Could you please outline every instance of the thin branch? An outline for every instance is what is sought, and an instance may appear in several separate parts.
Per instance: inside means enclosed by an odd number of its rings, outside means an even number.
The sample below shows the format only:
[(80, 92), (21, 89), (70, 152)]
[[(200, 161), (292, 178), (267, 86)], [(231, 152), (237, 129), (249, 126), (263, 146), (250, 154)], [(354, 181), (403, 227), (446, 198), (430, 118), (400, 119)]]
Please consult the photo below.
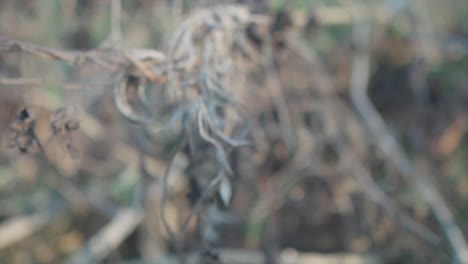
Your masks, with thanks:
[(126, 64), (124, 60), (116, 58), (115, 54), (107, 54), (103, 51), (98, 51), (94, 50), (88, 51), (70, 51), (50, 48), (25, 42), (14, 40), (8, 39), (0, 36), (0, 52), (5, 52), (22, 51), (30, 53), (47, 59), (64, 61), (73, 64), (78, 64), (82, 63), (86, 61), (91, 61), (105, 66), (109, 68), (113, 69), (120, 64)]
[(396, 167), (406, 178), (414, 183), (418, 191), (422, 194), (426, 201), (430, 206), (434, 214), (445, 233), (458, 259), (461, 263), (468, 263), (468, 245), (459, 226), (457, 225), (453, 216), (446, 202), (429, 179), (428, 177), (421, 174), (416, 170), (404, 151), (401, 149), (396, 140), (389, 132), (384, 121), (368, 98), (367, 91), (370, 69), (369, 63), (370, 59), (369, 49), (366, 46), (370, 40), (371, 27), (370, 22), (362, 21), (356, 23), (353, 32), (353, 37), (358, 49), (353, 55), (352, 60), (352, 69), (350, 86), (350, 96), (354, 106), (369, 130), (376, 140), (376, 142), (383, 152)]
[[(409, 216), (407, 216), (393, 203), (391, 198), (386, 195), (370, 178), (370, 173), (366, 172), (364, 166), (360, 166), (359, 163), (353, 163), (353, 167), (349, 168), (353, 172), (353, 176), (370, 200), (380, 206), (392, 217), (397, 221), (405, 228), (419, 237), (432, 244), (436, 243), (439, 240), (438, 236)], [(332, 81), (328, 78), (325, 69), (321, 64), (315, 53), (310, 51), (300, 43), (298, 42), (296, 37), (290, 39), (290, 45), (293, 50), (301, 55), (310, 65), (313, 70), (311, 73), (313, 76), (318, 90), (327, 102), (322, 103), (325, 107), (324, 111), (329, 115), (326, 120), (334, 120), (337, 122), (341, 122), (337, 118), (340, 114), (336, 112), (332, 106), (336, 105), (338, 103), (329, 100), (334, 100), (332, 95), (333, 89)], [(342, 146), (340, 146), (339, 142), (335, 142), (335, 147), (337, 147), (337, 152), (340, 153)], [(337, 132), (338, 128), (332, 127), (331, 129), (333, 133)], [(353, 156), (355, 153), (348, 153), (347, 155)]]

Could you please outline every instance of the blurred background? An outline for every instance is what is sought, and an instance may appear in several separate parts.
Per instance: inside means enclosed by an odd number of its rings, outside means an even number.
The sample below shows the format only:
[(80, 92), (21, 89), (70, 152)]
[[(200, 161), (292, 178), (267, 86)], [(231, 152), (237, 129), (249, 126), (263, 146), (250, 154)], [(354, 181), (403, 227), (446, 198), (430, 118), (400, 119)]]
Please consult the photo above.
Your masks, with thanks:
[(284, 0), (132, 0), (41, 0), (0, 0), (0, 264), (49, 263), (468, 263), (468, 142), (465, 136), (468, 128), (468, 1), (464, 0)]

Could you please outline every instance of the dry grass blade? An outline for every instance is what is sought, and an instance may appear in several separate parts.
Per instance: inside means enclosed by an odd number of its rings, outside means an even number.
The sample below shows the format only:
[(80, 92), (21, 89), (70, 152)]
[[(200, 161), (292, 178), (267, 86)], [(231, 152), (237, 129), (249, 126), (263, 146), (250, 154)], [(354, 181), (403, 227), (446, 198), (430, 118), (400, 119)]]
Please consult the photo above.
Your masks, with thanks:
[(34, 215), (28, 216), (22, 216), (13, 218), (6, 221), (0, 225), (0, 249), (3, 249), (28, 237), (32, 235), (36, 232), (44, 227), (50, 220), (50, 216), (46, 214), (39, 213)]
[(136, 209), (121, 209), (114, 217), (111, 222), (100, 230), (97, 234), (92, 237), (84, 248), (70, 258), (69, 263), (90, 263), (96, 261), (100, 261), (110, 254), (114, 250), (139, 226), (143, 218), (142, 212)]

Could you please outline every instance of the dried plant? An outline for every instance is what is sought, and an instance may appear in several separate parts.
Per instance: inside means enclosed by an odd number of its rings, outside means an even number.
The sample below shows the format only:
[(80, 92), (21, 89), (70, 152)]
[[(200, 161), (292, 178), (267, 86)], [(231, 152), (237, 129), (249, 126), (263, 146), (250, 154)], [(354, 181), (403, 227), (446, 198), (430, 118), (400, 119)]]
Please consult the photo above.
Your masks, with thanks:
[[(125, 238), (120, 237), (110, 247), (106, 247), (106, 236), (114, 226), (122, 227), (120, 235), (127, 236), (144, 221), (153, 221), (151, 210), (155, 211), (155, 226), (160, 226), (181, 262), (186, 261), (184, 252), (188, 247), (200, 250), (201, 263), (220, 263), (224, 256), (216, 249), (222, 242), (222, 227), (242, 223), (247, 231), (244, 244), (252, 248), (265, 247), (266, 261), (276, 259), (274, 239), (289, 227), (279, 225), (288, 219), (288, 210), (300, 210), (306, 226), (329, 221), (339, 208), (346, 207), (359, 220), (375, 227), (380, 225), (377, 216), (397, 225), (384, 228), (388, 237), (403, 240), (410, 237), (419, 242), (408, 246), (416, 253), (420, 247), (440, 246), (444, 241), (440, 231), (427, 227), (433, 215), (440, 215), (440, 204), (425, 196), (433, 212), (420, 217), (403, 208), (399, 195), (391, 193), (376, 181), (377, 176), (388, 175), (395, 186), (411, 186), (412, 182), (400, 175), (415, 174), (417, 170), (405, 171), (385, 158), (385, 144), (376, 144), (379, 135), (390, 135), (368, 131), (369, 118), (359, 119), (355, 109), (362, 115), (362, 106), (372, 106), (366, 94), (351, 94), (350, 98), (345, 97), (331, 78), (325, 61), (303, 44), (297, 34), (304, 29), (295, 25), (295, 18), (285, 11), (274, 14), (255, 14), (243, 5), (221, 5), (194, 11), (172, 32), (165, 48), (160, 50), (140, 49), (118, 49), (122, 36), (118, 17), (112, 20), (113, 35), (98, 49), (84, 52), (53, 49), (0, 37), (0, 52), (26, 52), (84, 67), (99, 66), (101, 70), (95, 74), (104, 79), (118, 113), (133, 124), (126, 128), (125, 140), (117, 142), (111, 135), (113, 122), (97, 122), (89, 134), (88, 151), (99, 157), (89, 168), (84, 165), (76, 170), (105, 171), (112, 175), (121, 173), (121, 163), (128, 163), (128, 169), (138, 164), (141, 174), (139, 190), (132, 193), (134, 204), (131, 210), (118, 208), (105, 197), (74, 198), (84, 195), (67, 182), (62, 182), (72, 198), (113, 216), (109, 230), (104, 230), (89, 242), (90, 254), (84, 249), (71, 258), (71, 264), (76, 260), (101, 259)], [(50, 142), (57, 139), (75, 159), (79, 149), (75, 135), (79, 134), (87, 118), (86, 107), (95, 103), (105, 108), (99, 98), (91, 98), (84, 107), (66, 106), (50, 111), (49, 121), (50, 137), (45, 143), (40, 143), (35, 130), (36, 121), (27, 108), (21, 109), (10, 127), (8, 138), (9, 145), (27, 153), (45, 152)], [(449, 236), (449, 242), (460, 258), (464, 257), (464, 240), (459, 229), (447, 227), (447, 221), (456, 226), (449, 211), (440, 228)], [(354, 67), (349, 72), (364, 79), (350, 80), (351, 89), (367, 87), (369, 68)], [(384, 247), (386, 240), (371, 229), (359, 234), (372, 237), (375, 244)], [(355, 55), (370, 51), (371, 39), (356, 37), (355, 41), (367, 41)], [(120, 17), (121, 2), (112, 1), (112, 13)], [(108, 150), (119, 165), (110, 166), (103, 149)], [(354, 198), (365, 195), (375, 206)], [(183, 188), (173, 186), (181, 178)], [(305, 26), (310, 27), (315, 20), (311, 18)], [(175, 210), (177, 217), (170, 217), (170, 210)], [(106, 147), (95, 146), (100, 139)], [(313, 193), (304, 186), (310, 183)], [(235, 196), (238, 189), (243, 197)], [(361, 75), (355, 70), (363, 70), (365, 74)], [(157, 200), (155, 204), (148, 202), (153, 198)], [(443, 202), (442, 213), (447, 212)]]

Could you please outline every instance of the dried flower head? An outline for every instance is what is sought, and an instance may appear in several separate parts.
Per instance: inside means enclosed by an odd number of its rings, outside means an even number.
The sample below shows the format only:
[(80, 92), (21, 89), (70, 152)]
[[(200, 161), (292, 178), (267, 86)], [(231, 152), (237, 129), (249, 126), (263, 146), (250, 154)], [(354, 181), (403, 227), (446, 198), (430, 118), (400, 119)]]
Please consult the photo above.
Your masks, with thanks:
[(18, 112), (15, 120), (11, 124), (9, 128), (8, 141), (9, 147), (16, 148), (20, 151), (24, 153), (29, 152), (37, 152), (39, 148), (39, 143), (35, 134), (34, 130), (35, 124), (35, 120), (28, 109), (24, 107)]
[(66, 131), (73, 131), (79, 129), (79, 121), (77, 115), (76, 109), (70, 105), (65, 107), (61, 107), (54, 111), (51, 115), (49, 119), (49, 125), (55, 135)]
[(73, 145), (73, 139), (71, 133), (79, 128), (79, 122), (76, 109), (71, 106), (65, 106), (58, 109), (51, 114), (49, 120), (49, 125), (52, 131), (53, 137), (59, 137), (60, 139), (65, 145), (67, 149), (72, 156), (76, 156), (77, 152), (76, 148)]

